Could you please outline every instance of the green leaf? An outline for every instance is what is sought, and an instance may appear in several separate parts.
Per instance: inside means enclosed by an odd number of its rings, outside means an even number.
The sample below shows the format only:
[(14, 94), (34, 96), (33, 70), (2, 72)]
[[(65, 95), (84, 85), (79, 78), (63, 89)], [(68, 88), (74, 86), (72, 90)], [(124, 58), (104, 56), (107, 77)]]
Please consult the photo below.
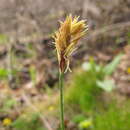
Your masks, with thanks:
[(75, 123), (78, 123), (87, 119), (86, 118), (84, 115), (81, 114), (79, 115), (73, 116), (75, 117), (71, 120)]
[(92, 127), (93, 123), (92, 124), (92, 119), (86, 119), (88, 120), (81, 121), (79, 124), (79, 128), (82, 129), (86, 129)]
[(113, 61), (104, 67), (104, 73), (107, 75), (111, 75), (115, 70), (117, 66), (120, 62), (121, 58), (123, 55), (124, 54), (119, 54), (119, 55), (115, 57)]
[(97, 65), (94, 61), (93, 63), (89, 62), (86, 62), (82, 64), (82, 69), (86, 71), (94, 71), (94, 69), (97, 73), (98, 72), (103, 68), (99, 65)]
[(97, 83), (98, 87), (102, 88), (103, 90), (107, 92), (111, 92), (115, 87), (114, 81), (113, 80), (109, 80), (99, 81), (98, 79)]

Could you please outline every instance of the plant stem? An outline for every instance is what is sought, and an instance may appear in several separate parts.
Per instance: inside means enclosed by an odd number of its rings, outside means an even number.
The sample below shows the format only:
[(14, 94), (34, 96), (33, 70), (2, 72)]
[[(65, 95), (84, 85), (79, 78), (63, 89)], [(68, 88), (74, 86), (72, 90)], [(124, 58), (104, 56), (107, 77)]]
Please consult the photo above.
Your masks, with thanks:
[(61, 125), (61, 130), (64, 130), (64, 95), (63, 86), (64, 72), (60, 72), (62, 73), (59, 73), (59, 81), (60, 95), (60, 111)]

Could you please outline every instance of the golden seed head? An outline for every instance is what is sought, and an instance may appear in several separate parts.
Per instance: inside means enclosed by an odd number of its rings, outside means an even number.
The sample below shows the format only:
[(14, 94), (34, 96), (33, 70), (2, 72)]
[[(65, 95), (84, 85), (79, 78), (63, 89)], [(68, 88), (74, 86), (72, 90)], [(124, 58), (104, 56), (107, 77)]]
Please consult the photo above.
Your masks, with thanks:
[(53, 37), (55, 41), (55, 46), (57, 51), (58, 59), (60, 70), (62, 72), (64, 72), (68, 70), (69, 68), (69, 63), (71, 54), (73, 53), (76, 48), (77, 43), (79, 39), (83, 37), (86, 33), (88, 29), (86, 25), (84, 20), (79, 20), (81, 21), (77, 20), (80, 18), (78, 17), (71, 18), (73, 17), (70, 15), (68, 16), (67, 16), (65, 21), (64, 22), (60, 22), (60, 27), (58, 31), (56, 32), (55, 33)]

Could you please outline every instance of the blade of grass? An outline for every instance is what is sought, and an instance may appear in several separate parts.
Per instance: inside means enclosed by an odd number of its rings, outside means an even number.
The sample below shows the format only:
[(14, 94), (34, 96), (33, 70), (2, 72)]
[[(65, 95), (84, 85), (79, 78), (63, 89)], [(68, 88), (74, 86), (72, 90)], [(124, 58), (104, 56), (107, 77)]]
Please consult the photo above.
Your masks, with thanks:
[(59, 81), (60, 95), (60, 111), (61, 125), (61, 130), (64, 130), (64, 92), (63, 88), (64, 90), (63, 86), (64, 72), (60, 72), (62, 73), (59, 73)]

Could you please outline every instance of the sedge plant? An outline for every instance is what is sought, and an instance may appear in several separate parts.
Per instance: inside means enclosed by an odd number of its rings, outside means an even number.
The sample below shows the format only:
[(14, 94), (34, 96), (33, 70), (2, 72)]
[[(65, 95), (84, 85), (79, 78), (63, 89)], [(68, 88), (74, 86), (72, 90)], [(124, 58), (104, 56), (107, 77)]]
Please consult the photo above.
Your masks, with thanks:
[(60, 97), (60, 110), (61, 126), (61, 130), (63, 130), (65, 129), (64, 124), (64, 94), (63, 85), (64, 75), (68, 70), (71, 71), (69, 66), (70, 64), (70, 60), (72, 53), (76, 50), (77, 44), (79, 40), (80, 39), (85, 35), (88, 29), (87, 25), (85, 24), (85, 20), (79, 20), (79, 17), (75, 16), (77, 17), (72, 18), (72, 16), (70, 15), (66, 17), (65, 21), (61, 22), (60, 20), (60, 27), (58, 31), (57, 30), (53, 36), (56, 49), (57, 53), (58, 60), (59, 64), (59, 79)]

